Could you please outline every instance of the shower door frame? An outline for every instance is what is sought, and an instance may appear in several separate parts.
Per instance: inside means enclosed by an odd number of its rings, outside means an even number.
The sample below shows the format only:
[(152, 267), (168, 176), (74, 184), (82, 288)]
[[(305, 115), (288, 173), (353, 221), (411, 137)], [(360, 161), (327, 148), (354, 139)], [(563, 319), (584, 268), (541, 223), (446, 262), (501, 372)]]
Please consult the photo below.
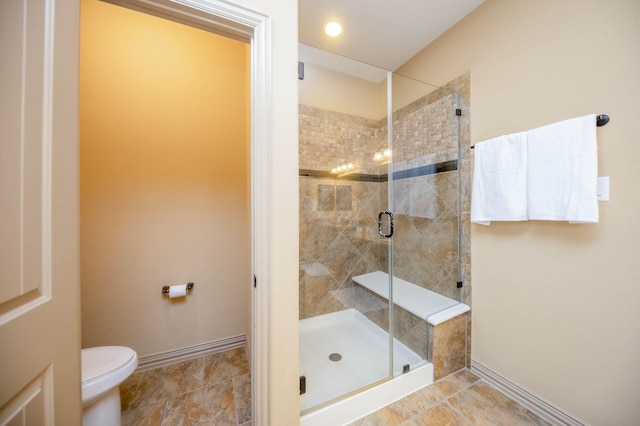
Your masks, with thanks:
[[(394, 288), (394, 279), (409, 280), (409, 285), (416, 285), (450, 299), (455, 304), (461, 303), (462, 293), (460, 284), (462, 283), (462, 247), (461, 240), (462, 236), (461, 211), (462, 207), (460, 169), (461, 153), (460, 122), (459, 118), (460, 98), (459, 93), (452, 89), (433, 85), (417, 79), (393, 72), (389, 72), (388, 83), (388, 97), (389, 101), (388, 120), (388, 147), (393, 154), (388, 164), (388, 202), (387, 209), (398, 219), (401, 214), (409, 214), (397, 206), (401, 203), (402, 190), (396, 191), (395, 181), (429, 175), (437, 175), (444, 172), (455, 172), (455, 201), (446, 205), (453, 209), (456, 216), (455, 253), (455, 276), (448, 275), (448, 282), (457, 287), (457, 294), (443, 294), (442, 289), (413, 283), (411, 279), (403, 276), (407, 272), (401, 267), (395, 269), (400, 276), (396, 277), (394, 273), (396, 251), (399, 247), (394, 242), (392, 237), (389, 246), (388, 260), (389, 278), (389, 333), (391, 343), (398, 335), (398, 341), (402, 339), (403, 332), (396, 329), (396, 323), (401, 327), (404, 321), (395, 321), (394, 302), (393, 292)], [(431, 102), (427, 97), (426, 108), (445, 97), (451, 96), (451, 104), (447, 105), (449, 113), (456, 120), (446, 123), (455, 135), (452, 140), (455, 145), (455, 160), (447, 156), (443, 159), (430, 159), (427, 164), (419, 163), (412, 165), (404, 165), (396, 176), (396, 165), (415, 160), (415, 156), (406, 159), (406, 151), (400, 161), (395, 153), (403, 141), (393, 139), (396, 128), (402, 128), (401, 114), (394, 123), (394, 111), (398, 113), (420, 99), (440, 90), (444, 91), (446, 95), (441, 95)], [(404, 311), (424, 321), (425, 333), (425, 354), (418, 354), (422, 359), (416, 364), (410, 364), (408, 369), (402, 371), (401, 375), (411, 370), (433, 362), (431, 351), (432, 326), (428, 325), (427, 318), (413, 312), (405, 311), (400, 303), (397, 310), (399, 315)], [(407, 100), (403, 99), (396, 107), (394, 95), (394, 87), (406, 86), (406, 81), (430, 88), (425, 95)], [(440, 164), (445, 165), (445, 169), (428, 172), (415, 170), (426, 166), (432, 167)], [(396, 231), (400, 231), (399, 242), (404, 239), (401, 223), (396, 222)], [(448, 169), (446, 164), (452, 161), (456, 162), (454, 169)], [(396, 372), (393, 368), (393, 343), (392, 345), (392, 375), (396, 377)], [(416, 172), (401, 176), (407, 170)], [(399, 138), (404, 136), (400, 131)]]
[[(397, 156), (392, 154), (386, 169), (387, 177), (387, 195), (386, 206), (382, 205), (380, 214), (389, 213), (390, 232), (387, 257), (388, 279), (388, 305), (389, 315), (388, 319), (390, 380), (413, 369), (430, 363), (429, 329), (424, 318), (426, 330), (424, 346), (425, 353), (417, 363), (403, 365), (402, 372), (395, 364), (396, 353), (395, 349), (397, 344), (402, 345), (401, 337), (396, 328), (396, 311), (400, 314), (403, 310), (400, 305), (396, 308), (394, 293), (394, 279), (399, 278), (394, 275), (396, 245), (394, 241), (399, 236), (394, 236), (393, 227), (394, 215), (399, 214), (396, 209), (398, 201), (395, 192), (395, 182), (403, 178), (396, 178), (395, 169)], [(429, 95), (434, 90), (444, 90), (453, 96), (452, 103), (452, 111), (459, 107), (459, 96), (455, 91), (430, 84), (420, 80), (387, 70), (387, 147), (391, 153), (396, 153), (401, 141), (393, 139), (396, 133), (396, 127), (402, 119), (398, 118), (394, 125), (394, 112), (399, 112), (408, 107), (414, 102)], [(398, 86), (397, 82), (402, 82), (403, 80), (430, 87), (427, 93), (409, 101), (404, 100), (397, 106), (394, 94)], [(457, 269), (456, 282), (461, 281), (461, 256), (460, 241), (461, 235), (460, 210), (461, 206), (460, 191), (459, 166), (456, 164), (456, 203), (455, 210), (458, 217), (457, 222), (457, 251), (456, 260)], [(455, 124), (456, 163), (460, 161), (459, 119)], [(459, 291), (457, 297), (451, 299), (460, 303), (461, 292)], [(384, 237), (384, 232), (379, 231), (380, 235)], [(398, 325), (404, 322), (398, 320)], [(400, 241), (404, 238), (400, 235)]]

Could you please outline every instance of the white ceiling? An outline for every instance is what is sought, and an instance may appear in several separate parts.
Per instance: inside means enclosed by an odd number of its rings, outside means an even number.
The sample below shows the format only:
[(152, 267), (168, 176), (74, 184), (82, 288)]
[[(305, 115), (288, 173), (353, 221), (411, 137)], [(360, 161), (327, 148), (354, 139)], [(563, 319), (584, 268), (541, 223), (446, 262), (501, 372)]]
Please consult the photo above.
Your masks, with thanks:
[[(447, 30), (481, 4), (485, 0), (299, 0), (298, 4), (299, 42), (324, 51), (350, 58), (388, 70), (394, 71)], [(333, 20), (340, 23), (343, 28), (342, 36), (331, 38), (325, 35), (323, 30), (326, 23)], [(317, 59), (315, 49), (302, 48), (301, 59), (320, 65), (328, 59)]]

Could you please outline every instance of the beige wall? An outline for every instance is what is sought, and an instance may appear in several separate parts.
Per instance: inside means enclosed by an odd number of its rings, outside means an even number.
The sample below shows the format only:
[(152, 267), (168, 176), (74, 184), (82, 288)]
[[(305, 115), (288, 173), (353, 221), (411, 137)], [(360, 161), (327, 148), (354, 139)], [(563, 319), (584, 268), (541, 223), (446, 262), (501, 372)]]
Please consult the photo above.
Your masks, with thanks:
[(306, 63), (304, 79), (299, 81), (298, 85), (299, 91), (299, 104), (375, 120), (379, 120), (385, 117), (387, 113), (386, 86), (386, 78), (380, 83), (376, 83), (325, 68), (314, 64)]
[[(98, 1), (88, 0), (82, 2), (81, 27), (81, 228), (82, 346), (123, 345), (132, 347), (141, 356), (248, 333), (249, 324), (251, 268), (250, 230), (248, 102), (249, 45)], [(197, 285), (186, 298), (171, 300), (161, 294), (162, 285), (191, 282)]]
[(471, 227), (473, 290), (473, 358), (576, 417), (594, 425), (639, 424), (638, 391), (640, 387), (640, 330), (637, 305), (640, 299), (638, 245), (640, 234), (640, 203), (638, 196), (640, 150), (637, 139), (637, 124), (640, 113), (640, 24), (640, 4), (636, 0), (596, 1), (489, 0), (406, 64), (399, 72), (440, 85), (470, 69), (471, 77), (472, 142), (589, 113), (608, 113), (612, 122), (599, 129), (599, 176), (611, 176), (611, 202), (600, 204), (600, 223), (596, 225), (575, 225), (548, 222), (494, 223), (489, 227)]
[[(298, 82), (299, 94), (299, 104), (375, 120), (383, 120), (387, 115), (387, 96), (388, 84), (385, 70), (371, 66), (362, 64), (378, 71), (382, 77), (379, 82), (375, 82), (328, 69), (311, 63), (305, 63), (304, 74), (304, 79)], [(438, 87), (393, 74), (392, 81), (392, 90), (393, 94), (392, 107), (394, 112), (399, 110), (434, 91)]]

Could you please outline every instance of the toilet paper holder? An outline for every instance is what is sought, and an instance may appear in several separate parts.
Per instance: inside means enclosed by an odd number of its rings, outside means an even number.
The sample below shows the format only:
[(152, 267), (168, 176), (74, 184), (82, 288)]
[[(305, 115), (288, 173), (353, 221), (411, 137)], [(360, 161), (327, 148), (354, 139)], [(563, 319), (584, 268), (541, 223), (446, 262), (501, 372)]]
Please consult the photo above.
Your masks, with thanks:
[[(170, 286), (166, 285), (162, 287), (162, 293), (164, 294), (168, 294), (170, 291)], [(189, 290), (193, 289), (193, 288), (195, 284), (192, 282), (188, 283), (186, 289)]]

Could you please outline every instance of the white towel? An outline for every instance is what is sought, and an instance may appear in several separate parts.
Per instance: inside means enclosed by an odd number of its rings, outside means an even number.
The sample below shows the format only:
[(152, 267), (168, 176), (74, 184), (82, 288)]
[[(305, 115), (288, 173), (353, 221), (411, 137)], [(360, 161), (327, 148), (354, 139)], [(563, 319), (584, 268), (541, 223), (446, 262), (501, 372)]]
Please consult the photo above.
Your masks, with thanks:
[(598, 222), (597, 183), (597, 159), (596, 114), (563, 121), (529, 131), (527, 135), (528, 181), (528, 215), (530, 220), (549, 220), (579, 222)]
[(491, 221), (518, 221), (527, 220), (527, 141), (525, 132), (502, 136), (475, 144), (471, 212), (471, 221), (483, 225), (489, 225)]

